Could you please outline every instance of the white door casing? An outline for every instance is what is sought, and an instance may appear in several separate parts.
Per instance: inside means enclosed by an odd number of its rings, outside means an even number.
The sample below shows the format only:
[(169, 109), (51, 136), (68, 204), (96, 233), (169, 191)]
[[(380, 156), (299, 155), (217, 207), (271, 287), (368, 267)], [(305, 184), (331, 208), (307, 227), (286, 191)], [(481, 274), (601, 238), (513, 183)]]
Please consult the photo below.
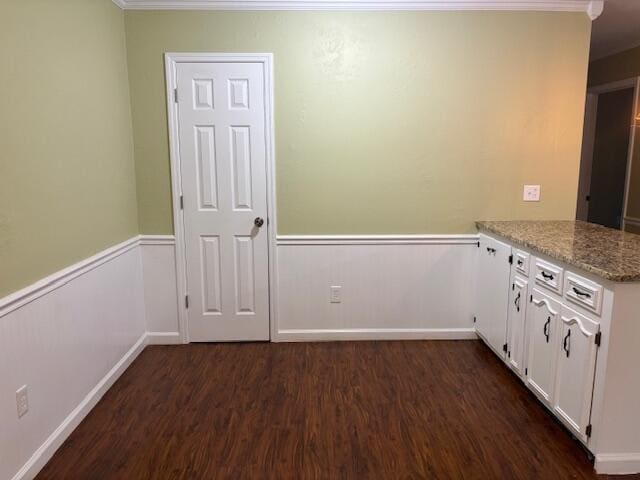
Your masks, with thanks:
[[(273, 197), (272, 147), (270, 105), (270, 56), (211, 54), (167, 54), (168, 85), (177, 90), (168, 90), (168, 95), (175, 96), (175, 105), (169, 99), (172, 161), (174, 196), (180, 195), (178, 205), (174, 202), (178, 278), (182, 272), (182, 285), (178, 285), (178, 293), (188, 294), (188, 304), (183, 305), (181, 326), (186, 340), (195, 341), (269, 340), (270, 290), (269, 273), (275, 239), (268, 221), (274, 212), (270, 201)], [(263, 219), (262, 226), (256, 226), (255, 219)], [(182, 242), (182, 263), (179, 257)]]

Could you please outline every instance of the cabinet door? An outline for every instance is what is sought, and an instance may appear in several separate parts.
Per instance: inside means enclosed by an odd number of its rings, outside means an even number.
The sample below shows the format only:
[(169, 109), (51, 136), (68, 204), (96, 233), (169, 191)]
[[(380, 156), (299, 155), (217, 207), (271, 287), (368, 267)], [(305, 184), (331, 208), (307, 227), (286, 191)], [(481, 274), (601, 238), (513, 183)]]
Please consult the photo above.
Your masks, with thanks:
[(508, 316), (508, 325), (507, 330), (508, 334), (507, 347), (507, 361), (510, 367), (520, 375), (524, 374), (525, 329), (527, 298), (527, 290), (528, 282), (524, 279), (516, 275), (512, 283), (510, 292)]
[(478, 304), (476, 319), (476, 328), (478, 333), (493, 350), (504, 359), (505, 353), (503, 349), (506, 342), (506, 333), (509, 287), (510, 266), (509, 261), (511, 250), (510, 246), (484, 235), (480, 235), (480, 240), (477, 294)]
[(586, 441), (591, 409), (594, 376), (597, 352), (596, 336), (599, 330), (599, 324), (568, 308), (563, 306), (557, 345), (558, 355), (554, 401), (554, 411), (581, 439)]
[(558, 334), (557, 329), (561, 311), (561, 304), (541, 292), (537, 289), (533, 289), (530, 301), (527, 308), (527, 348), (526, 383), (533, 392), (544, 402), (551, 405), (554, 386), (556, 357), (559, 343), (557, 339)]

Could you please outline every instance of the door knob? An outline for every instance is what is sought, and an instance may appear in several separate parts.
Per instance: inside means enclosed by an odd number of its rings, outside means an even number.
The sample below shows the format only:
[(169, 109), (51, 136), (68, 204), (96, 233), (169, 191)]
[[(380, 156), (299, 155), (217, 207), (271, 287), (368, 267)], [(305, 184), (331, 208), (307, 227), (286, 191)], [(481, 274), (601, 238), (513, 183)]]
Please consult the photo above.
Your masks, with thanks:
[(264, 222), (264, 219), (260, 217), (256, 217), (254, 220), (254, 225), (259, 228), (263, 226)]

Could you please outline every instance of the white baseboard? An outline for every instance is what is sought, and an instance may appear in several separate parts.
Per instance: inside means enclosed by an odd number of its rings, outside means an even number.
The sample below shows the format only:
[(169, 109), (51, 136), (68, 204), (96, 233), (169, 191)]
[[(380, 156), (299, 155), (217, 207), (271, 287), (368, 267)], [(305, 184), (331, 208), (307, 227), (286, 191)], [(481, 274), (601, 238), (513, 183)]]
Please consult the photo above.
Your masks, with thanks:
[(624, 220), (625, 224), (631, 225), (636, 227), (640, 227), (640, 218), (628, 216), (623, 218), (625, 219)]
[(144, 349), (147, 343), (147, 337), (144, 333), (131, 348), (98, 383), (45, 441), (19, 471), (14, 475), (13, 480), (33, 479), (46, 464), (57, 450), (115, 382)]
[(147, 345), (174, 345), (183, 343), (181, 336), (179, 332), (146, 332), (146, 340)]
[(13, 480), (25, 480), (34, 478), (37, 474), (46, 464), (79, 424), (95, 406), (103, 396), (113, 385), (144, 349), (148, 345), (168, 345), (181, 344), (182, 342), (179, 332), (146, 332), (137, 341), (102, 379), (98, 383), (45, 441), (19, 471), (14, 475)]
[(381, 340), (468, 340), (477, 338), (474, 328), (461, 328), (459, 329), (336, 329), (332, 330), (326, 329), (294, 329), (280, 330), (273, 341), (280, 342), (328, 341)]
[(595, 460), (595, 469), (598, 474), (612, 474), (623, 475), (640, 473), (640, 453), (632, 453), (630, 454), (597, 454)]

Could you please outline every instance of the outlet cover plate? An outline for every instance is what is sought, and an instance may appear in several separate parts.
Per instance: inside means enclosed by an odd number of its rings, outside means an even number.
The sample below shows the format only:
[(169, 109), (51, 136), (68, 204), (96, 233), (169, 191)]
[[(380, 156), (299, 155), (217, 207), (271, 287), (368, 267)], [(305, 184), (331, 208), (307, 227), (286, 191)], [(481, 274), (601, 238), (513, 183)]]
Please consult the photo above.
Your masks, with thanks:
[(524, 185), (523, 192), (523, 200), (526, 202), (536, 202), (540, 201), (540, 197), (541, 187), (540, 185)]
[(330, 303), (341, 303), (341, 286), (331, 286), (330, 289)]
[(23, 386), (19, 388), (16, 392), (16, 402), (18, 418), (23, 416), (29, 411), (28, 396), (27, 385), (23, 385)]

